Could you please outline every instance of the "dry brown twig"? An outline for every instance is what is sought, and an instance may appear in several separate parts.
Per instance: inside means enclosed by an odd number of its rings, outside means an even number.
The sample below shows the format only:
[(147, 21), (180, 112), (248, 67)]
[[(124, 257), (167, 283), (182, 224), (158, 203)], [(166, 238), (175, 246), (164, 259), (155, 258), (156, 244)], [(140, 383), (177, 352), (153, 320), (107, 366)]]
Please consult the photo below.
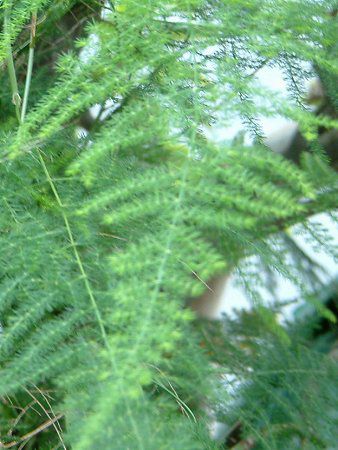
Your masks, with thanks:
[(10, 442), (5, 444), (1, 442), (0, 443), (0, 448), (5, 448), (3, 449), (11, 448), (25, 441), (27, 441), (36, 435), (40, 433), (52, 425), (54, 425), (57, 421), (63, 417), (63, 416), (62, 412), (56, 416), (46, 421), (33, 430), (20, 437), (15, 441)]
[[(55, 414), (51, 407), (52, 417), (50, 414), (36, 396), (29, 391), (29, 390), (25, 388), (25, 390), (32, 399), (36, 401), (36, 402), (44, 412), (49, 419), (49, 420), (53, 422), (51, 424), (54, 428), (58, 436), (64, 450), (67, 450), (65, 445), (61, 434), (62, 430), (59, 423), (58, 422), (59, 418), (63, 416), (63, 414), (55, 415)], [(42, 394), (41, 390), (34, 385), (34, 386), (43, 397), (46, 401), (46, 397)], [(50, 406), (49, 402), (46, 403)]]

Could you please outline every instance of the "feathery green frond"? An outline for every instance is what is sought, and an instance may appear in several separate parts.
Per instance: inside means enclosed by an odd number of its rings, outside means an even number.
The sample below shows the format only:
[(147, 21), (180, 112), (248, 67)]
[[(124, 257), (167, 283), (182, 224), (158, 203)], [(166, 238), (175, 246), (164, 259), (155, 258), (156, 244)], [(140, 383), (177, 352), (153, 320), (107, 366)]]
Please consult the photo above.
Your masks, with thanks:
[[(337, 205), (337, 177), (319, 142), (319, 131), (337, 128), (337, 115), (313, 114), (302, 107), (303, 84), (315, 70), (324, 72), (330, 96), (336, 73), (334, 1), (262, 1), (164, 0), (100, 2), (96, 1), (5, 1), (1, 2), (0, 71), (0, 326), (0, 448), (86, 449), (166, 449), (195, 450), (223, 448), (208, 436), (209, 413), (229, 400), (229, 393), (219, 387), (219, 374), (232, 363), (224, 358), (219, 368), (214, 366), (223, 353), (216, 355), (187, 302), (209, 290), (209, 280), (238, 268), (255, 299), (257, 336), (246, 345), (247, 324), (237, 320), (237, 335), (225, 329), (215, 344), (234, 349), (233, 363), (246, 381), (253, 370), (252, 380), (236, 392), (243, 406), (227, 403), (226, 421), (238, 415), (245, 439), (254, 441), (255, 448), (295, 448), (303, 439), (309, 449), (331, 444), (334, 419), (331, 408), (319, 433), (311, 431), (326, 403), (317, 397), (329, 398), (334, 363), (292, 345), (292, 333), (277, 323), (275, 312), (266, 308), (255, 291), (263, 282), (250, 263), (250, 257), (257, 254), (263, 266), (290, 279), (327, 319), (334, 321), (334, 314), (314, 298), (313, 289), (323, 286), (309, 260), (285, 235), (277, 234), (298, 223), (314, 243), (334, 254), (325, 230), (306, 220), (318, 212), (332, 212)], [(299, 167), (264, 146), (259, 120), (261, 114), (278, 115), (297, 120), (311, 151), (303, 152)], [(257, 83), (256, 73), (263, 67), (281, 67), (293, 90), (290, 102), (270, 97)], [(230, 123), (238, 117), (257, 140), (253, 146), (227, 142), (217, 144), (206, 137), (216, 122)], [(322, 373), (326, 389), (311, 392), (317, 373)], [(27, 114), (21, 112), (20, 100), (26, 91)], [(32, 77), (26, 78), (28, 58), (33, 66)], [(302, 395), (308, 398), (313, 411), (308, 411)], [(303, 386), (300, 374), (310, 370)], [(38, 13), (37, 24), (31, 23), (31, 16)], [(275, 380), (270, 371), (282, 372)], [(294, 254), (294, 265), (289, 265), (290, 254)], [(258, 285), (249, 286), (250, 276)]]

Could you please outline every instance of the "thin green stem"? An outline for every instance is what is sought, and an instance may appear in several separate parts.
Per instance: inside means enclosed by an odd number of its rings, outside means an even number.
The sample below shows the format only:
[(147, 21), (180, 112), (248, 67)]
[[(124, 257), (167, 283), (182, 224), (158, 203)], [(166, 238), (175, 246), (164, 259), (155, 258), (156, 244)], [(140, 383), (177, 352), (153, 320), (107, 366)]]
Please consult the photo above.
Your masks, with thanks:
[(26, 114), (28, 101), (29, 94), (31, 81), (33, 65), (34, 55), (34, 47), (30, 47), (29, 49), (29, 53), (27, 70), (27, 74), (26, 78), (24, 95), (22, 104), (21, 115), (21, 120), (23, 123)]
[(15, 106), (16, 114), (19, 123), (21, 123), (21, 116), (20, 111), (21, 99), (19, 94), (18, 87), (13, 58), (11, 45), (9, 35), (10, 37), (10, 10), (11, 9), (7, 8), (4, 13), (4, 32), (7, 36), (9, 41), (8, 43), (7, 56), (7, 64), (10, 82), (12, 94), (12, 101)]
[(111, 349), (109, 343), (101, 314), (97, 304), (90, 284), (80, 256), (77, 248), (71, 228), (67, 216), (64, 211), (64, 206), (59, 195), (55, 185), (51, 177), (47, 167), (39, 149), (38, 150), (38, 154), (40, 162), (58, 205), (60, 208), (61, 212), (66, 228), (71, 246), (73, 250), (77, 264), (84, 281), (85, 287), (91, 302), (100, 330), (103, 341), (106, 347), (110, 351)]
[(32, 14), (31, 31), (30, 40), (27, 71), (26, 78), (25, 87), (23, 100), (21, 114), (21, 121), (23, 122), (26, 114), (29, 95), (32, 76), (33, 64), (34, 60), (35, 42), (37, 16), (36, 12)]

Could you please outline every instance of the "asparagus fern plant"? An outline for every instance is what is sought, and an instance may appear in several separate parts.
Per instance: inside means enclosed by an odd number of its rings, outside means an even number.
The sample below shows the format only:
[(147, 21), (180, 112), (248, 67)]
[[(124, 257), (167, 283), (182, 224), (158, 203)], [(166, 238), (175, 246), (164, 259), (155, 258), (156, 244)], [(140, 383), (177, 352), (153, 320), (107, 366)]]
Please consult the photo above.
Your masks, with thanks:
[[(299, 286), (301, 294), (321, 306), (310, 294), (302, 264), (290, 269), (288, 262), (289, 247), (280, 238), (278, 253), (273, 241), (279, 233), (298, 222), (317, 244), (324, 237), (306, 220), (316, 212), (331, 212), (336, 206), (336, 174), (318, 141), (318, 129), (337, 127), (335, 117), (311, 114), (303, 105), (303, 82), (316, 72), (324, 74), (332, 104), (338, 105), (333, 86), (337, 77), (335, 5), (333, 1), (156, 0), (138, 1), (56, 0), (3, 0), (0, 4), (1, 31), (0, 42), (0, 204), (0, 322), (0, 448), (100, 450), (105, 449), (215, 449), (233, 445), (231, 439), (217, 444), (208, 436), (209, 411), (219, 411), (229, 428), (238, 420), (244, 437), (235, 444), (241, 448), (333, 448), (334, 413), (329, 409), (319, 433), (315, 416), (303, 411), (302, 392), (330, 376), (332, 362), (299, 342), (295, 355), (290, 330), (282, 328), (275, 319), (276, 314), (256, 299), (253, 318), (209, 335), (186, 304), (209, 288), (207, 280), (233, 270), (245, 257), (257, 254), (271, 271), (279, 271)], [(265, 148), (259, 122), (260, 115), (282, 115), (297, 121), (312, 150), (304, 154), (298, 166)], [(257, 84), (256, 73), (262, 66), (280, 67), (292, 88), (289, 102), (273, 96)], [(215, 143), (210, 137), (214, 123), (231, 123), (238, 116), (256, 143), (248, 147), (237, 142)], [(249, 374), (246, 389), (236, 389), (236, 403), (219, 381), (224, 370)], [(244, 346), (254, 327), (259, 330), (253, 344)], [(334, 322), (334, 314), (322, 305), (319, 311)], [(306, 387), (294, 370), (309, 373)], [(273, 371), (284, 374), (281, 381), (273, 378)], [(283, 395), (273, 392), (279, 382)], [(249, 362), (256, 354), (259, 364)]]

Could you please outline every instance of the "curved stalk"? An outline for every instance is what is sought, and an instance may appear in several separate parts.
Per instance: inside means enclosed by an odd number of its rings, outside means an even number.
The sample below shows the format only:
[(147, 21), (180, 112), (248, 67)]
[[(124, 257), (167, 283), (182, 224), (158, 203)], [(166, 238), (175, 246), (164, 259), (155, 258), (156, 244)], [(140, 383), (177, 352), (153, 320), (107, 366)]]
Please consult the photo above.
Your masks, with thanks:
[(34, 13), (32, 14), (31, 31), (28, 60), (27, 72), (25, 86), (24, 94), (21, 113), (21, 122), (23, 122), (26, 114), (28, 101), (31, 82), (33, 66), (34, 59), (35, 41), (37, 15), (38, 14)]

